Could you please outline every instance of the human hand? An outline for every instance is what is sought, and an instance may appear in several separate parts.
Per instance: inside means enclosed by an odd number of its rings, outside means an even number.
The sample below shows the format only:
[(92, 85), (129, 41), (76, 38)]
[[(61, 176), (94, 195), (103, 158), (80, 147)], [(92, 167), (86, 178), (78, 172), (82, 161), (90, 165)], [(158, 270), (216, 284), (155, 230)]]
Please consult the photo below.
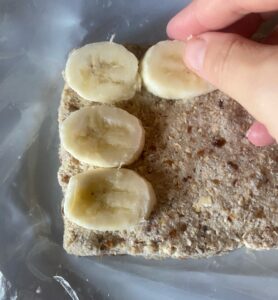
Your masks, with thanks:
[[(278, 29), (272, 33), (270, 37), (264, 41), (264, 44), (254, 42), (246, 38), (252, 35), (263, 20), (264, 15), (258, 14), (263, 12), (267, 13), (278, 10), (278, 0), (231, 0), (227, 1), (219, 0), (195, 0), (172, 19), (167, 26), (167, 33), (170, 38), (187, 41), (184, 59), (188, 67), (205, 79), (235, 99), (253, 115), (260, 122), (255, 122), (247, 132), (248, 140), (258, 146), (269, 145), (278, 140)], [(239, 32), (241, 35), (226, 32)], [(225, 28), (224, 32), (215, 32)], [(186, 40), (192, 34), (193, 38)]]

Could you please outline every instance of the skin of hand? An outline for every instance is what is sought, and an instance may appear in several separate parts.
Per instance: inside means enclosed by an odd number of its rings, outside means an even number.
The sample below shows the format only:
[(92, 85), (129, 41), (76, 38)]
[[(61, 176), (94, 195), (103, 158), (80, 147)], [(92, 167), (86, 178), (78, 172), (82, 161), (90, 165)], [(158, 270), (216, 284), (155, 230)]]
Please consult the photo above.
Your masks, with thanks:
[[(268, 13), (278, 10), (278, 0), (208, 0), (195, 0), (173, 18), (168, 24), (167, 33), (170, 38), (186, 41), (184, 60), (188, 67), (205, 79), (235, 99), (259, 121), (251, 126), (246, 135), (250, 142), (257, 146), (263, 146), (271, 144), (278, 140), (278, 28), (261, 44), (246, 38), (251, 36), (256, 30), (264, 18), (261, 12)], [(236, 32), (241, 34), (236, 34), (230, 32)]]

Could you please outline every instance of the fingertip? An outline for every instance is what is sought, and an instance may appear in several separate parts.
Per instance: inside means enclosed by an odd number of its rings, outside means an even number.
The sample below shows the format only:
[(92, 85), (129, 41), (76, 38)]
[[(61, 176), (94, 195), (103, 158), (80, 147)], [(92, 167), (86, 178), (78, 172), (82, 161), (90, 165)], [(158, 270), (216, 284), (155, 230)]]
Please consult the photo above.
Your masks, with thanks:
[(189, 36), (193, 34), (197, 34), (202, 31), (203, 28), (200, 28), (200, 24), (197, 21), (195, 17), (194, 10), (191, 4), (189, 4), (189, 5), (177, 14), (171, 19), (167, 25), (166, 30), (168, 37), (172, 39), (180, 40), (184, 40)]
[(182, 23), (181, 25), (178, 17), (174, 17), (167, 25), (166, 30), (167, 34), (170, 39), (180, 40), (184, 40), (192, 33), (187, 30), (190, 27), (184, 26)]
[(171, 19), (168, 23), (166, 27), (166, 31), (167, 35), (170, 39), (175, 39), (175, 31), (174, 29), (175, 27), (173, 19)]
[(246, 134), (246, 136), (251, 143), (256, 146), (261, 147), (271, 145), (274, 143), (275, 143), (275, 139), (270, 135), (266, 127), (261, 123), (256, 121), (252, 125), (249, 129)]

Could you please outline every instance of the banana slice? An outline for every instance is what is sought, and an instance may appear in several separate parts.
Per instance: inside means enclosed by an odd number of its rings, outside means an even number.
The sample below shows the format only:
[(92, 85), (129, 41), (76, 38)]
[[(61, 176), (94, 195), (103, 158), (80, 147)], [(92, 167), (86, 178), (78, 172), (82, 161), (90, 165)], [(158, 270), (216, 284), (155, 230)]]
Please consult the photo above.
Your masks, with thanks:
[(124, 46), (111, 42), (101, 42), (97, 43), (88, 44), (71, 52), (67, 61), (65, 71), (65, 79), (69, 86), (78, 94), (82, 97), (88, 100), (97, 102), (110, 103), (122, 100), (127, 100), (133, 97), (135, 93), (140, 87), (140, 80), (138, 74), (138, 61), (134, 54), (127, 50)]
[(67, 218), (74, 223), (85, 228), (102, 231), (113, 230), (130, 230), (141, 221), (148, 217), (156, 201), (155, 195), (151, 184), (135, 172), (127, 169), (96, 169), (75, 175), (70, 179), (65, 196), (64, 209), (64, 213)]
[(125, 111), (115, 107), (100, 105), (102, 106), (86, 107), (74, 112), (62, 123), (60, 132), (62, 145), (72, 156), (81, 161), (93, 166), (104, 167), (116, 167), (134, 162), (140, 155), (143, 149), (145, 140), (145, 132), (139, 119)]
[(186, 67), (183, 60), (184, 48), (184, 43), (180, 41), (162, 41), (151, 47), (146, 53), (142, 61), (141, 75), (143, 79), (143, 82), (149, 92), (162, 98), (169, 99), (186, 99), (205, 94), (214, 90), (215, 88), (206, 82)]

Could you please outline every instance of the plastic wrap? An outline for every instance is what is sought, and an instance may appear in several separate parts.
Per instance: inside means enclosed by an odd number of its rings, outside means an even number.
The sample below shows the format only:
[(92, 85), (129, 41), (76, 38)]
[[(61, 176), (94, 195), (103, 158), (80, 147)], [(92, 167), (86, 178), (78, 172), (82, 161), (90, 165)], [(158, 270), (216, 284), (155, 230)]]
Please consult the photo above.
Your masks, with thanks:
[(57, 182), (58, 151), (57, 111), (63, 85), (62, 72), (68, 52), (74, 47), (93, 41), (108, 40), (115, 33), (115, 42), (152, 43), (165, 38), (165, 27), (169, 18), (189, 1), (167, 0), (113, 0), (1, 0), (0, 5), (0, 155), (1, 164), (0, 217), (0, 299), (129, 299), (166, 299), (278, 299), (278, 251), (250, 252), (242, 249), (221, 257), (216, 257), (204, 260), (168, 260), (156, 261), (126, 256), (91, 258), (86, 257), (80, 258), (67, 255), (62, 247), (63, 224), (60, 212), (61, 192)]

